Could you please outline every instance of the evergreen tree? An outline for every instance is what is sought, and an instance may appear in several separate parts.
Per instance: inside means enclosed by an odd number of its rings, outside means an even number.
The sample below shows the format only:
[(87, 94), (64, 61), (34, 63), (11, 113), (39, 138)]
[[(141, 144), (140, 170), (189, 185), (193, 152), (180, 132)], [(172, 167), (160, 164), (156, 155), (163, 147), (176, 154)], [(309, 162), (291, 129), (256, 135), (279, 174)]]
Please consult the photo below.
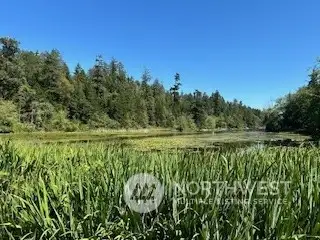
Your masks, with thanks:
[(152, 90), (151, 86), (149, 85), (151, 81), (152, 77), (149, 71), (149, 70), (146, 69), (143, 74), (141, 78), (142, 79), (141, 83), (142, 93), (142, 97), (144, 98), (147, 110), (148, 119), (148, 123), (151, 125), (155, 125), (156, 121), (155, 114), (155, 101)]
[(181, 107), (180, 102), (180, 95), (179, 91), (181, 86), (180, 78), (180, 74), (178, 73), (176, 73), (174, 79), (175, 77), (175, 82), (173, 86), (173, 87), (170, 88), (170, 91), (172, 95), (173, 99), (173, 103), (172, 108), (173, 114), (176, 118), (181, 114), (180, 107)]
[(8, 100), (12, 99), (18, 93), (19, 89), (22, 85), (26, 84), (25, 76), (20, 60), (19, 62), (17, 56), (20, 50), (19, 48), (19, 44), (16, 40), (9, 38), (0, 38), (0, 48), (1, 46), (0, 53), (0, 98)]
[(204, 102), (202, 100), (202, 94), (200, 91), (196, 90), (194, 93), (194, 98), (191, 110), (194, 122), (199, 129), (205, 126), (206, 115), (204, 106)]
[(50, 102), (54, 103), (54, 104), (58, 105), (62, 104), (64, 106), (68, 104), (71, 98), (71, 94), (73, 90), (72, 85), (66, 77), (66, 71), (65, 73), (64, 63), (61, 58), (60, 54), (57, 50), (53, 50), (49, 53), (44, 53), (44, 62), (39, 80), (41, 87), (46, 90), (42, 94), (44, 98), (48, 98)]
[(87, 124), (93, 112), (92, 105), (91, 107), (90, 103), (86, 97), (84, 90), (85, 85), (87, 81), (87, 77), (85, 72), (80, 65), (78, 63), (75, 69), (73, 79), (74, 91), (73, 91), (71, 100), (68, 107), (68, 116), (70, 119), (74, 119), (79, 120), (83, 123)]

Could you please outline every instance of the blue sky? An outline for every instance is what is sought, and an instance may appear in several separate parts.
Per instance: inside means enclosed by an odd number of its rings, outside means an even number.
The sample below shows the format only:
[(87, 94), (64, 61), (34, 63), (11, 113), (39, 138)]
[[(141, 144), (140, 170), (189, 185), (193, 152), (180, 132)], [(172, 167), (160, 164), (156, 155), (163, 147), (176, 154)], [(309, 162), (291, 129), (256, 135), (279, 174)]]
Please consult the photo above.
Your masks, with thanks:
[(320, 0), (314, 0), (196, 0), (163, 0), (159, 1), (149, 0), (128, 0), (108, 1), (104, 0), (50, 1), (31, 1), (3, 0), (1, 4), (1, 12), (0, 35), (14, 37), (20, 41), (22, 48), (41, 51), (55, 48), (59, 50), (72, 70), (78, 61), (85, 68), (92, 66), (97, 55), (102, 54), (105, 60), (109, 60), (113, 57), (123, 62), (130, 75), (139, 78), (145, 67), (151, 70), (153, 76), (160, 79), (168, 89), (173, 82), (173, 77), (176, 72), (180, 72), (183, 92), (191, 92), (196, 89), (208, 92), (218, 89), (225, 98), (229, 100), (236, 98), (251, 106), (261, 108), (269, 106), (276, 98), (296, 89), (307, 82), (308, 69), (313, 66), (320, 53), (320, 41), (319, 18)]

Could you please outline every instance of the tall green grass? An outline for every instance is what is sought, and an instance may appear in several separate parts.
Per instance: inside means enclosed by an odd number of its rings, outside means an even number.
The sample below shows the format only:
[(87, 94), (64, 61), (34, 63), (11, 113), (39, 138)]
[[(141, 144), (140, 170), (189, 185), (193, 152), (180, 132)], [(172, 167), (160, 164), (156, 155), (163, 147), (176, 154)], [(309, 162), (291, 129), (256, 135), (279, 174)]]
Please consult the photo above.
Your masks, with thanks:
[[(0, 239), (213, 239), (299, 239), (320, 238), (320, 148), (268, 148), (245, 151), (241, 150), (222, 152), (205, 151), (197, 152), (170, 151), (152, 152), (141, 152), (119, 146), (108, 146), (101, 144), (57, 144), (32, 146), (21, 144), (2, 143), (0, 147)], [(288, 191), (274, 197), (271, 193), (265, 196), (269, 199), (283, 198), (286, 204), (254, 204), (254, 200), (260, 197), (256, 192), (248, 193), (240, 193), (232, 197), (249, 200), (247, 205), (226, 203), (200, 204), (190, 201), (178, 205), (169, 192), (175, 182), (179, 183), (191, 181), (225, 181), (229, 183), (236, 181), (262, 181), (291, 181)], [(134, 173), (151, 173), (163, 183), (167, 192), (158, 210), (147, 214), (135, 213), (127, 207), (123, 199), (124, 184)], [(196, 196), (178, 195), (186, 200), (196, 197), (204, 197), (202, 192)], [(227, 193), (219, 196), (223, 200), (230, 197)], [(217, 199), (217, 191), (213, 191), (212, 196)]]

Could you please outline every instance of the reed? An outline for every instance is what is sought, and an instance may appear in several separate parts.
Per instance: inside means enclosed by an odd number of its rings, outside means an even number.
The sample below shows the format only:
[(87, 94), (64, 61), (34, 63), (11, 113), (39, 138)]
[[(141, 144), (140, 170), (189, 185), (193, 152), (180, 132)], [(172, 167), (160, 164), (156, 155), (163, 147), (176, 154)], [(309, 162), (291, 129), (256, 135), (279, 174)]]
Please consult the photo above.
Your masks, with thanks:
[[(0, 145), (0, 239), (160, 239), (295, 239), (320, 238), (320, 148), (264, 148), (247, 151), (239, 150), (221, 152), (206, 150), (200, 152), (172, 151), (143, 152), (116, 145), (105, 145), (100, 143), (84, 144), (46, 144), (34, 146), (6, 142)], [(158, 178), (166, 190), (163, 201), (157, 210), (146, 214), (134, 213), (125, 203), (123, 197), (124, 184), (135, 173), (149, 173)], [(172, 190), (175, 183), (202, 182), (215, 182), (222, 181), (230, 185), (238, 181), (253, 186), (259, 182), (290, 182), (284, 187), (279, 187), (278, 195), (269, 191), (262, 197), (270, 202), (266, 204), (256, 203), (261, 197), (258, 191), (223, 192), (213, 186), (210, 196), (214, 202), (202, 203), (189, 200), (205, 198), (205, 193), (201, 191), (195, 195), (193, 191), (173, 197)], [(234, 204), (226, 200), (231, 199), (246, 200), (246, 204)]]

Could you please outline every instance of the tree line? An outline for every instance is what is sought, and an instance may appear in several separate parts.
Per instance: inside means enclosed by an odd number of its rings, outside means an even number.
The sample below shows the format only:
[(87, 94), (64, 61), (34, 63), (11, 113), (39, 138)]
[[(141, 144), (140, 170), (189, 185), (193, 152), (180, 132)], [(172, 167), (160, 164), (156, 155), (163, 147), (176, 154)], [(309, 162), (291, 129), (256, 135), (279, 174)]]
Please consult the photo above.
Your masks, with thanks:
[(100, 55), (96, 59), (95, 64), (86, 72), (79, 63), (72, 72), (57, 50), (39, 52), (20, 50), (18, 41), (12, 38), (2, 37), (0, 43), (0, 132), (9, 132), (43, 130), (73, 131), (86, 129), (109, 128), (137, 128), (156, 127), (173, 128), (181, 130), (191, 129), (236, 128), (255, 128), (261, 126), (263, 115), (261, 111), (244, 105), (240, 100), (226, 101), (217, 90), (210, 94), (197, 90), (193, 93), (181, 93), (181, 76), (177, 73), (174, 77), (174, 82), (172, 88), (166, 90), (160, 80), (154, 79), (149, 71), (145, 70), (139, 80), (135, 79), (127, 73), (123, 64), (115, 59), (107, 63)]
[(316, 65), (313, 68), (309, 76), (308, 84), (302, 87), (296, 92), (279, 99), (274, 107), (268, 110), (265, 116), (266, 131), (296, 131), (306, 133), (313, 136), (320, 136), (320, 60), (318, 60)]

